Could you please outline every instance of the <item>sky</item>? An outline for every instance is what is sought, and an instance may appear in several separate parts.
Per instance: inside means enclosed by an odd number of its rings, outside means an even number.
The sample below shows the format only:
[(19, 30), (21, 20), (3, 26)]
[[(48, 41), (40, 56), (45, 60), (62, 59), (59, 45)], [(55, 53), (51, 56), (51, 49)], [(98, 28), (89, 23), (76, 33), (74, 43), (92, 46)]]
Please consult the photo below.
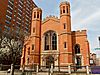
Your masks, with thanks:
[(42, 9), (43, 13), (43, 20), (46, 16), (53, 15), (60, 17), (59, 16), (59, 6), (60, 2), (65, 1), (70, 1), (71, 7), (71, 17), (72, 23), (71, 21), (72, 31), (81, 30), (82, 30), (86, 29), (87, 31), (87, 37), (89, 41), (90, 45), (90, 51), (97, 54), (98, 56), (96, 57), (100, 57), (100, 51), (99, 49), (98, 51), (93, 49), (99, 47), (99, 42), (98, 38), (100, 35), (100, 0), (34, 0), (35, 4)]

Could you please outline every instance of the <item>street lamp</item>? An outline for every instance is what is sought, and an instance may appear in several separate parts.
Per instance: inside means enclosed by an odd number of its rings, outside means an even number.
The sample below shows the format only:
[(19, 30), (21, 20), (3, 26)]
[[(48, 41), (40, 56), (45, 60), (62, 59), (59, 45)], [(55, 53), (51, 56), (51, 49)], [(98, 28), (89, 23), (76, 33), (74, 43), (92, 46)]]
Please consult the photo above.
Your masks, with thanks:
[(99, 43), (99, 48), (100, 46), (100, 36), (98, 37)]

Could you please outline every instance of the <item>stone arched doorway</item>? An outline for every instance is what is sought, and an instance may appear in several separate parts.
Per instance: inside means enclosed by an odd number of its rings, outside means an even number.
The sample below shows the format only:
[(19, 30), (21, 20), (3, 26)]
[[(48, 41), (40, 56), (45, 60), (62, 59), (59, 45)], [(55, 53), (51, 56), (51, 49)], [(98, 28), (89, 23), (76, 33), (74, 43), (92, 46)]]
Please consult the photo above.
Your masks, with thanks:
[(46, 57), (46, 68), (50, 68), (52, 63), (54, 68), (54, 57), (50, 55), (51, 56)]
[(75, 64), (77, 69), (80, 68), (81, 68), (82, 62), (82, 56), (80, 50), (80, 45), (79, 44), (75, 44), (74, 48), (75, 58)]
[(81, 62), (82, 64), (81, 60), (82, 60), (80, 56), (76, 56), (76, 66), (77, 70), (79, 68), (81, 68)]

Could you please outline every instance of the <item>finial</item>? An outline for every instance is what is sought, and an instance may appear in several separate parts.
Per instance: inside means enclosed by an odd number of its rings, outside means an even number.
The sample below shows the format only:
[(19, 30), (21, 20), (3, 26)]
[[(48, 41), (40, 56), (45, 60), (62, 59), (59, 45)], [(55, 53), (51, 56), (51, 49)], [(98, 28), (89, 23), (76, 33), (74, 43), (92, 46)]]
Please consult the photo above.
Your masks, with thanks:
[(60, 0), (60, 2), (66, 2), (64, 1), (70, 2), (70, 0)]
[(70, 0), (66, 0), (69, 2), (70, 2)]

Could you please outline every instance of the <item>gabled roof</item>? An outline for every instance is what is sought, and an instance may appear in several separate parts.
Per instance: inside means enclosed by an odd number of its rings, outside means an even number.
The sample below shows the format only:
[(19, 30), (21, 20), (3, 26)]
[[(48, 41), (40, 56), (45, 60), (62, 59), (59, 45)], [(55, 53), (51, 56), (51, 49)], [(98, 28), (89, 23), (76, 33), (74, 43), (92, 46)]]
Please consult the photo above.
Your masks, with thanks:
[(42, 22), (42, 24), (43, 24), (49, 21), (50, 20), (52, 20), (59, 23), (60, 21), (61, 20), (57, 18), (59, 17), (52, 16), (48, 16), (50, 17), (46, 17)]

